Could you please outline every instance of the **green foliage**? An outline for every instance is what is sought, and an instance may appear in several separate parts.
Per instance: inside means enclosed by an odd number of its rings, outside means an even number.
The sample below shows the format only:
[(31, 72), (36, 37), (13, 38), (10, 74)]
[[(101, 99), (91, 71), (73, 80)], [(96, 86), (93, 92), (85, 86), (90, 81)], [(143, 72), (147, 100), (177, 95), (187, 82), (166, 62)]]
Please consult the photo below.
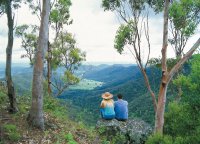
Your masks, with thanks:
[(25, 113), (29, 110), (29, 106), (26, 105), (28, 104), (25, 104), (21, 103), (18, 107), (20, 113)]
[(67, 72), (66, 70), (63, 77), (63, 81), (73, 85), (74, 84), (78, 83), (79, 82), (79, 78), (72, 74), (72, 71), (71, 73), (68, 69)]
[(2, 105), (6, 103), (7, 99), (6, 88), (2, 85), (0, 83), (0, 105)]
[(8, 139), (14, 142), (18, 141), (21, 137), (19, 133), (18, 134), (17, 129), (15, 125), (11, 124), (5, 124), (7, 125), (3, 125), (3, 129), (5, 132), (7, 136), (8, 134)]
[(189, 38), (193, 35), (198, 27), (200, 20), (200, 14), (199, 16), (200, 7), (199, 0), (174, 0), (170, 7), (169, 12), (169, 18), (171, 25), (170, 23), (171, 28), (172, 38), (169, 39), (169, 41), (173, 47), (175, 51), (176, 55), (177, 58), (182, 57), (183, 53), (183, 51)]
[(180, 135), (184, 135), (188, 132), (183, 130), (187, 129), (191, 129), (193, 126), (189, 123), (191, 122), (190, 117), (191, 116), (188, 110), (186, 110), (190, 107), (186, 104), (179, 105), (177, 102), (173, 102), (169, 104), (169, 110), (165, 115), (165, 120), (166, 124), (165, 127), (165, 131), (166, 133), (171, 135), (175, 137)]
[[(4, 14), (6, 11), (6, 7), (5, 7), (7, 3), (5, 2), (8, 0), (1, 0), (0, 3), (0, 16)], [(16, 9), (20, 8), (21, 0), (11, 0), (11, 5), (13, 10)]]
[(64, 106), (60, 106), (61, 104), (59, 100), (52, 97), (46, 96), (44, 98), (44, 111), (51, 112), (52, 115), (58, 118), (63, 120), (66, 119), (67, 115), (67, 110)]
[(39, 28), (35, 25), (29, 25), (31, 26), (26, 25), (22, 25), (17, 27), (16, 28), (15, 32), (16, 36), (21, 37), (22, 41), (21, 47), (26, 51), (26, 54), (21, 55), (21, 58), (28, 58), (30, 62), (30, 65), (33, 65), (34, 63), (34, 59), (35, 53), (37, 46), (37, 42), (38, 38), (37, 34), (39, 30)]
[(122, 12), (124, 9), (126, 14), (130, 14), (130, 11), (124, 7), (127, 7), (128, 5), (129, 8), (139, 10), (139, 11), (144, 9), (146, 5), (148, 5), (154, 9), (154, 11), (158, 13), (158, 12), (162, 11), (163, 7), (163, 2), (164, 4), (163, 0), (136, 0), (132, 1), (128, 0), (102, 0), (102, 6), (106, 12), (106, 10), (108, 10), (115, 11), (116, 9), (119, 13), (120, 9)]
[(54, 28), (57, 29), (59, 27), (60, 29), (63, 25), (64, 24), (68, 24), (68, 25), (72, 23), (72, 20), (69, 21), (70, 16), (69, 9), (71, 5), (71, 0), (58, 0), (53, 6), (52, 10), (51, 8), (50, 18), (50, 22), (51, 24), (55, 24)]
[[(58, 0), (54, 1), (51, 1), (51, 9), (49, 22), (55, 33), (54, 41), (51, 43), (49, 43), (48, 52), (45, 57), (46, 57), (46, 59), (50, 64), (51, 73), (53, 71), (51, 82), (52, 89), (56, 91), (56, 96), (58, 96), (59, 95), (71, 85), (75, 84), (79, 82), (79, 78), (74, 74), (75, 72), (81, 64), (81, 62), (85, 60), (85, 53), (80, 50), (80, 49), (76, 47), (76, 41), (72, 34), (68, 32), (64, 29), (64, 26), (72, 24), (72, 20), (70, 18), (69, 8), (72, 5), (71, 0)], [(23, 34), (22, 39), (23, 41), (23, 36), (24, 38), (25, 44), (22, 43), (22, 47), (26, 47), (25, 49), (27, 53), (21, 57), (28, 57), (32, 65), (35, 61), (33, 60), (36, 47), (33, 47), (37, 45), (36, 37), (34, 37), (34, 33), (32, 31), (31, 35), (24, 33), (24, 28), (22, 33), (16, 33), (21, 35)], [(40, 21), (41, 17), (41, 2), (39, 1), (27, 0), (26, 2), (29, 6), (33, 14), (37, 15)], [(64, 67), (65, 69), (65, 73), (57, 73), (57, 69), (60, 67)]]
[(58, 92), (57, 96), (58, 95), (59, 95), (71, 85), (73, 85), (79, 82), (79, 78), (75, 75), (75, 72), (81, 64), (81, 62), (85, 60), (85, 53), (80, 50), (80, 49), (76, 47), (76, 41), (71, 33), (61, 31), (58, 35), (57, 39), (55, 41), (52, 45), (52, 58), (51, 65), (54, 71), (59, 67), (63, 67), (65, 70), (64, 74), (55, 72), (53, 73), (59, 76), (54, 76), (54, 78), (56, 78), (54, 83), (53, 84), (54, 87)]
[(46, 110), (55, 111), (57, 108), (59, 104), (58, 101), (51, 97), (45, 96), (44, 101), (44, 109)]
[(119, 134), (113, 138), (112, 141), (113, 144), (120, 144), (128, 142), (127, 141), (127, 139), (125, 135), (123, 134)]
[(126, 135), (122, 134), (116, 130), (112, 129), (112, 130), (105, 126), (103, 127), (99, 127), (97, 130), (98, 134), (99, 133), (103, 140), (102, 143), (103, 143), (107, 144), (105, 143), (118, 144), (122, 144), (127, 142), (127, 138)]
[(77, 144), (77, 143), (74, 139), (72, 134), (71, 133), (67, 133), (69, 134), (64, 135), (64, 137), (68, 144)]
[(16, 130), (16, 126), (11, 124), (6, 124), (8, 125), (4, 125), (3, 127), (5, 131), (10, 133), (11, 132), (15, 132)]
[(101, 127), (96, 130), (99, 132), (97, 133), (102, 134), (106, 132), (106, 128), (105, 127)]
[(104, 140), (103, 140), (101, 144), (111, 144), (110, 141)]
[(199, 81), (200, 77), (200, 55), (198, 54), (194, 55), (191, 59), (191, 71), (190, 75), (186, 76), (187, 75), (180, 75), (177, 79), (173, 81), (175, 85), (180, 85), (184, 88), (185, 94), (186, 95), (192, 95), (196, 94), (198, 95), (200, 91), (199, 90), (200, 85)]
[(81, 62), (85, 60), (85, 53), (80, 50), (80, 49), (76, 47), (76, 41), (71, 33), (65, 32), (61, 32), (56, 40), (52, 45), (53, 48), (52, 53), (52, 64), (54, 69), (55, 69), (59, 66), (63, 66), (72, 72), (72, 71), (77, 69)]
[(172, 137), (170, 136), (164, 135), (164, 136), (159, 133), (157, 133), (149, 137), (146, 143), (147, 144), (172, 144), (173, 142)]
[(153, 10), (154, 10), (156, 14), (163, 11), (164, 7), (164, 0), (148, 0), (148, 3), (151, 8), (153, 8)]
[(5, 0), (1, 0), (0, 3), (0, 16), (2, 16), (5, 12)]
[(64, 136), (67, 141), (70, 141), (74, 140), (73, 135), (70, 133), (69, 133)]
[(115, 38), (115, 42), (114, 46), (120, 54), (123, 52), (124, 48), (125, 45), (128, 44), (132, 44), (133, 42), (132, 43), (134, 32), (134, 24), (131, 20), (129, 23), (125, 25), (126, 24), (122, 24), (117, 31)]
[(180, 30), (182, 31), (183, 36), (191, 37), (190, 36), (195, 33), (194, 32), (198, 25), (200, 21), (200, 19), (199, 21), (200, 16), (198, 13), (200, 9), (199, 1), (197, 0), (183, 0), (177, 1), (178, 0), (174, 1), (173, 2), (170, 8), (169, 14), (170, 18), (173, 22), (175, 29)]
[[(162, 67), (161, 63), (161, 61), (162, 63), (161, 58), (151, 58), (148, 62), (149, 65), (152, 66), (156, 66), (156, 67), (161, 69), (161, 65)], [(179, 59), (173, 58), (168, 58), (166, 64), (167, 62), (167, 66), (168, 70), (171, 70), (175, 64), (179, 61)]]
[(165, 134), (171, 135), (175, 142), (175, 143), (186, 144), (190, 143), (193, 144), (200, 143), (200, 139), (199, 135), (200, 129), (200, 94), (200, 83), (199, 79), (200, 71), (200, 55), (198, 54), (192, 57), (190, 62), (191, 64), (191, 73), (188, 75), (180, 75), (174, 82), (175, 85), (181, 85), (183, 91), (183, 95), (181, 96), (181, 100), (178, 102), (173, 102), (169, 104), (169, 108), (167, 113), (165, 115), (165, 125), (164, 130)]
[(110, 10), (114, 11), (115, 9), (120, 7), (120, 0), (111, 0), (113, 1), (107, 0), (102, 0), (102, 7), (104, 7), (104, 10)]

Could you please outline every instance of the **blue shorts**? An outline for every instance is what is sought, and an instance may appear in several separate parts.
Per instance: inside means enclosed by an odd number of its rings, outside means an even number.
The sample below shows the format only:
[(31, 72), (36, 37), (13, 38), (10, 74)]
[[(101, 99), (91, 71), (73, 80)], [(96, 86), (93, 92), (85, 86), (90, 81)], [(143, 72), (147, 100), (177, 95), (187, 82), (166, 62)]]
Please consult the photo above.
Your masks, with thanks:
[(115, 115), (104, 115), (103, 111), (104, 113), (103, 109), (100, 109), (101, 117), (106, 120), (110, 120), (115, 118)]

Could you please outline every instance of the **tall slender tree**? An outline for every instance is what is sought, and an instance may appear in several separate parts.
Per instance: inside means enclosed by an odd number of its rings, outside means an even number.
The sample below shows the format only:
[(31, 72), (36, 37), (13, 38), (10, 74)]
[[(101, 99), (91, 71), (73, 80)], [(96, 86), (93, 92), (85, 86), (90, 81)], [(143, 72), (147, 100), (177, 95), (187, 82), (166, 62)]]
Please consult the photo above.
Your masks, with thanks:
[(38, 47), (36, 51), (34, 67), (33, 73), (32, 92), (32, 102), (28, 117), (27, 119), (30, 125), (32, 125), (41, 129), (44, 129), (44, 124), (43, 105), (43, 66), (45, 54), (47, 50), (48, 44), (49, 21), (50, 9), (50, 0), (43, 0), (42, 14), (41, 19), (40, 29), (39, 34)]
[[(79, 82), (79, 77), (75, 76), (75, 72), (79, 65), (80, 67), (81, 62), (85, 60), (85, 53), (80, 50), (80, 49), (76, 47), (76, 41), (72, 34), (65, 30), (68, 25), (72, 24), (72, 20), (70, 17), (69, 9), (71, 5), (71, 0), (56, 0), (51, 2), (51, 7), (50, 18), (49, 23), (52, 29), (55, 34), (55, 36), (52, 41), (48, 43), (48, 53), (45, 58), (47, 63), (47, 75), (45, 74), (48, 84), (48, 92), (50, 96), (53, 88), (55, 96), (59, 95), (69, 87), (69, 85), (73, 85)], [(22, 38), (22, 46), (27, 52), (24, 56), (29, 58), (31, 63), (34, 60), (30, 59), (35, 55), (34, 51), (35, 47), (34, 45), (36, 36), (34, 32), (37, 29), (30, 31), (31, 26), (23, 25), (18, 27), (17, 26), (16, 34)], [(37, 15), (39, 21), (41, 18), (41, 4), (39, 0), (35, 1), (29, 0), (28, 4), (31, 9), (32, 13)], [(65, 74), (60, 74), (56, 73), (56, 69), (59, 67), (65, 67)]]
[[(200, 6), (198, 0), (190, 0), (184, 1), (186, 0), (181, 0), (179, 1), (175, 0), (171, 5), (169, 11), (169, 31), (170, 29), (169, 38), (169, 42), (173, 48), (175, 53), (176, 59), (175, 58), (176, 61), (182, 58), (184, 54), (184, 50), (189, 39), (195, 32), (200, 22), (200, 16), (199, 12)], [(181, 97), (182, 93), (181, 85), (179, 86), (177, 85), (178, 94), (177, 95), (176, 100), (179, 101)], [(177, 72), (176, 76), (180, 75), (182, 71), (181, 69)]]
[[(136, 0), (132, 1), (126, 0), (103, 0), (103, 6), (105, 10), (109, 10), (117, 12), (122, 19), (126, 23), (125, 27), (123, 24), (118, 30), (115, 41), (115, 47), (119, 53), (123, 52), (125, 46), (132, 46), (133, 50), (130, 50), (134, 56), (139, 67), (143, 75), (147, 85), (148, 89), (150, 92), (153, 99), (154, 108), (155, 112), (155, 132), (163, 133), (164, 117), (165, 108), (166, 102), (166, 94), (168, 85), (172, 78), (175, 74), (186, 61), (191, 57), (195, 50), (199, 47), (200, 43), (200, 37), (196, 42), (184, 56), (169, 70), (167, 68), (167, 60), (168, 36), (168, 28), (169, 10), (170, 0), (165, 0), (165, 4), (162, 0), (153, 1), (155, 0), (142, 0), (144, 1)], [(149, 81), (146, 72), (145, 68), (146, 64), (142, 64), (141, 53), (141, 37), (142, 29), (138, 25), (139, 19), (143, 10), (144, 12), (148, 3), (152, 7), (157, 11), (164, 7), (164, 20), (163, 37), (162, 56), (161, 61), (162, 75), (161, 80), (158, 97), (158, 100), (156, 99), (155, 94), (150, 88), (150, 83), (147, 83)], [(145, 30), (145, 36), (147, 40), (148, 44), (149, 52), (150, 50), (150, 43), (148, 31)], [(147, 26), (146, 28), (148, 28), (148, 24)], [(177, 23), (181, 24), (180, 22)]]
[(20, 0), (1, 0), (0, 3), (0, 15), (3, 15), (4, 13), (7, 15), (8, 31), (8, 41), (6, 51), (6, 68), (5, 73), (7, 85), (7, 91), (9, 99), (10, 106), (9, 107), (9, 111), (12, 113), (14, 113), (18, 111), (16, 99), (16, 95), (14, 85), (12, 79), (11, 71), (12, 59), (13, 42), (14, 40), (13, 36), (14, 24), (14, 18), (13, 9), (17, 9), (20, 7), (19, 2), (20, 4)]
[[(115, 42), (114, 46), (120, 54), (122, 54), (124, 50), (124, 46), (127, 46), (129, 50), (134, 57), (137, 64), (141, 72), (144, 77), (145, 83), (150, 94), (152, 98), (154, 109), (154, 111), (156, 111), (157, 105), (155, 93), (153, 91), (149, 80), (146, 71), (147, 65), (150, 57), (151, 48), (149, 30), (149, 25), (148, 21), (149, 17), (149, 10), (148, 12), (149, 6), (145, 5), (146, 1), (134, 0), (136, 1), (121, 0), (123, 1), (117, 0), (112, 1), (107, 0), (103, 0), (103, 7), (107, 10), (111, 10), (117, 13), (123, 22), (123, 23), (119, 28), (115, 37)], [(147, 56), (145, 60), (145, 56), (143, 52), (141, 51), (145, 51)], [(144, 45), (146, 42), (146, 46), (141, 44), (143, 41)]]
[(13, 29), (14, 17), (12, 13), (12, 9), (11, 4), (12, 6), (12, 2), (11, 0), (7, 0), (6, 3), (6, 11), (8, 23), (8, 42), (6, 50), (6, 78), (8, 91), (8, 95), (10, 103), (10, 106), (9, 111), (14, 113), (18, 111), (17, 107), (16, 96), (14, 85), (12, 80), (11, 71), (12, 56), (13, 42), (14, 41), (13, 34)]
[[(50, 5), (51, 10), (50, 15), (50, 20), (49, 24), (50, 24), (55, 33), (55, 38), (53, 39), (53, 43), (55, 42), (61, 30), (63, 30), (64, 25), (68, 25), (72, 24), (72, 19), (71, 21), (70, 16), (69, 9), (71, 5), (71, 0), (52, 0), (54, 1), (49, 1), (51, 2)], [(52, 92), (52, 90), (51, 86), (55, 86), (54, 85), (51, 80), (52, 78), (52, 67), (56, 66), (54, 65), (52, 61), (52, 54), (54, 53), (52, 48), (52, 44), (49, 40), (48, 47), (48, 51), (46, 59), (47, 65), (47, 74), (46, 76), (48, 84), (48, 92), (50, 96)], [(40, 21), (41, 17), (41, 4), (40, 0), (29, 0), (24, 2), (29, 5), (33, 15), (34, 13), (38, 18)], [(53, 65), (55, 66), (51, 66)]]
[(169, 37), (169, 42), (172, 46), (175, 52), (176, 58), (179, 59), (183, 57), (184, 53), (184, 49), (189, 39), (195, 32), (200, 22), (200, 15), (199, 13), (200, 9), (200, 5), (198, 0), (190, 0), (184, 1), (186, 0), (181, 0), (179, 1), (175, 0), (171, 5), (169, 11), (169, 29), (170, 33)]

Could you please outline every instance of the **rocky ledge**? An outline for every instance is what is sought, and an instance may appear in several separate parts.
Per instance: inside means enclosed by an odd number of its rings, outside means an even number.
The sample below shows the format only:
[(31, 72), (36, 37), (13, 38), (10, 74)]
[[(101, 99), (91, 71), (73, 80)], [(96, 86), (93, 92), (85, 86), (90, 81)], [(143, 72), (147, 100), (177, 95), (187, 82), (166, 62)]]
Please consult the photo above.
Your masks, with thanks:
[(152, 129), (150, 125), (141, 120), (133, 120), (135, 119), (128, 120), (125, 122), (119, 121), (115, 119), (111, 120), (104, 120), (102, 119), (97, 122), (96, 127), (97, 131), (103, 136), (105, 136), (107, 140), (114, 140), (116, 144), (144, 144), (147, 139), (148, 136), (152, 133)]

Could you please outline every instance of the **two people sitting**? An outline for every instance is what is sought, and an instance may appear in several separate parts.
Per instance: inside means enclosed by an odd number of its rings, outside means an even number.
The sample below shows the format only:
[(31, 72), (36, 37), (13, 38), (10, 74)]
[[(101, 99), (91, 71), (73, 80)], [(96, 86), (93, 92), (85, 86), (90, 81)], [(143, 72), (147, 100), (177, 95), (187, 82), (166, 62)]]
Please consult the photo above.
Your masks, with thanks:
[(100, 110), (102, 118), (108, 120), (114, 119), (114, 118), (120, 121), (126, 121), (128, 118), (128, 102), (122, 99), (124, 95), (120, 94), (117, 95), (118, 99), (118, 100), (114, 102), (112, 98), (113, 98), (113, 95), (111, 93), (107, 92), (105, 92), (102, 96), (103, 99), (100, 106), (101, 108)]

